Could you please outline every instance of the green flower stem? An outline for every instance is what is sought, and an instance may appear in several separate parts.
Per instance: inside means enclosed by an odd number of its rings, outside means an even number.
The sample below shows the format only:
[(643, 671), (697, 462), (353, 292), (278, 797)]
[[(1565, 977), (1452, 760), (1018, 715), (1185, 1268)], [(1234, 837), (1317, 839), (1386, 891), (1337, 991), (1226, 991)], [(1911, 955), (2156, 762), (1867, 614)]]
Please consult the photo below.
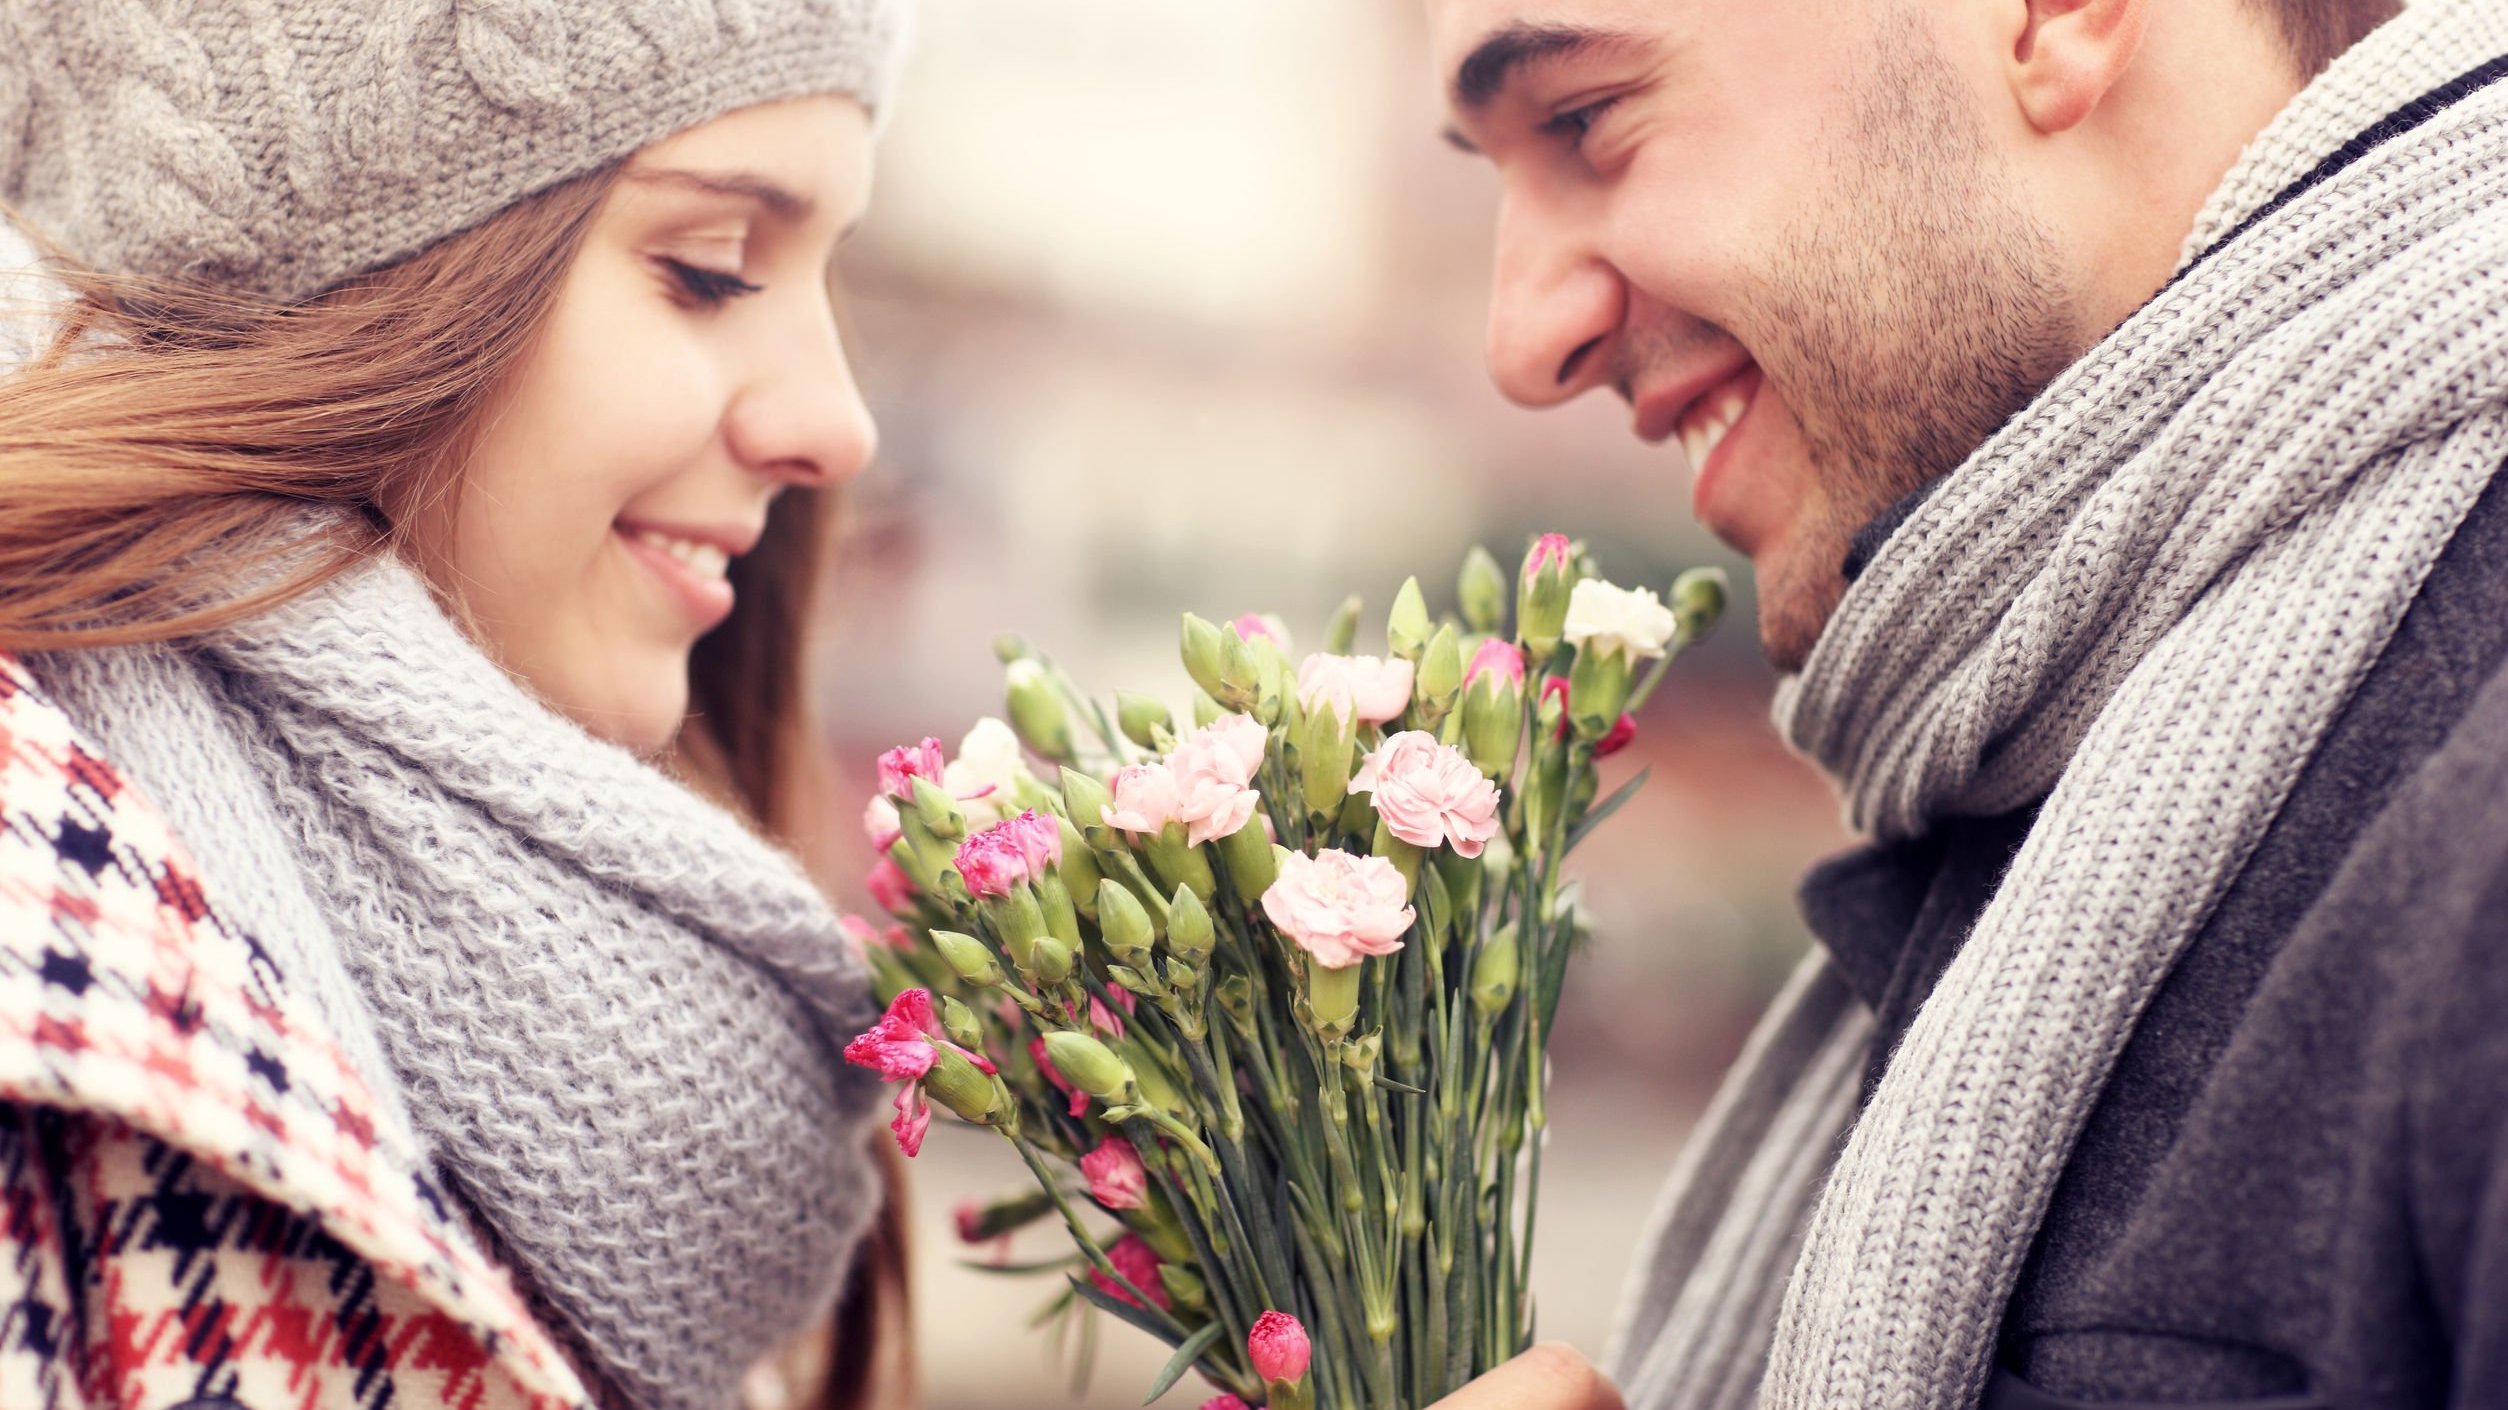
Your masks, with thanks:
[(1056, 1208), (1093, 1269), (1109, 1279), (1135, 1301), (1150, 1320), (1162, 1324), (1179, 1345), (1191, 1332), (1114, 1266), (1082, 1222), (1031, 1142), (1012, 1128), (999, 1128), (1020, 1154), (1042, 1187), (1050, 1193)]
[[(1266, 1307), (1280, 1307), (1295, 1287), (1272, 1217), (1269, 1191), (1254, 1181), (1242, 1144), (1224, 1133), (1218, 1147), (1227, 1191), (1238, 1197), (1228, 1203), (1232, 1210), (1242, 1203), (1254, 1222), (1249, 1240), (1254, 1250)], [(1234, 1107), (1234, 1087), (1221, 1081), (1208, 1053), (1202, 1047), (1187, 1045), (1186, 1052), (1195, 1082), (1203, 1088), (1206, 1096), (1225, 1091), (1225, 1105)], [(1214, 1044), (1221, 1042), (1217, 1027), (1209, 1035)]]

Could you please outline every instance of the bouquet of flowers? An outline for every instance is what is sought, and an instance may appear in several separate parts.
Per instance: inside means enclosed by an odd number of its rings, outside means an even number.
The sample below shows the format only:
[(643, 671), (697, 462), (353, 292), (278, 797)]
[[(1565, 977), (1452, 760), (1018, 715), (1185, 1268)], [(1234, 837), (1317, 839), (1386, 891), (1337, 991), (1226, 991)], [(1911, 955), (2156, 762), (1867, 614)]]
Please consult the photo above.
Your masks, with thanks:
[[(1020, 642), (1004, 641), (1010, 725), (984, 721), (951, 761), (934, 739), (886, 753), (865, 822), (882, 854), (872, 888), (899, 923), (863, 936), (892, 1002), (846, 1056), (899, 1084), (893, 1131), (913, 1156), (937, 1105), (1010, 1141), (1035, 1176), (1036, 1189), (961, 1212), (961, 1234), (978, 1241), (1057, 1215), (1073, 1245), (1056, 1311), (1112, 1314), (1175, 1348), (1150, 1399), (1195, 1369), (1224, 1391), (1210, 1405), (1423, 1407), (1530, 1344), (1533, 1318), (1527, 1287), (1544, 1118), (1545, 1044), (1581, 921), (1560, 864), (1644, 779), (1597, 802), (1596, 760), (1621, 746), (1674, 651), (1708, 631), (1724, 603), (1720, 575), (1694, 570), (1661, 598), (1600, 579), (1580, 546), (1551, 534), (1535, 542), (1514, 581), (1479, 548), (1461, 570), (1459, 620), (1432, 622), (1415, 578), (1396, 597), (1383, 656), (1352, 655), (1360, 607), (1345, 602), (1320, 653), (1295, 661), (1279, 622), (1249, 614), (1224, 627), (1185, 615), (1182, 662), (1195, 687), (1190, 730), (1153, 697), (1119, 691), (1111, 715)], [(1029, 752), (1061, 767), (1050, 784), (1029, 767)]]

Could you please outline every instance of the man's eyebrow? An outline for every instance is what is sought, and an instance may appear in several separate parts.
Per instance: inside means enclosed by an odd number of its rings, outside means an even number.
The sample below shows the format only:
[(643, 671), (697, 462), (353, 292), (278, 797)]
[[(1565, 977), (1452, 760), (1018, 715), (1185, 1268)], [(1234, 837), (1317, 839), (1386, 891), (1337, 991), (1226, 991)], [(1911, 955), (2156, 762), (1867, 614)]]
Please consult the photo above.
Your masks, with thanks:
[(671, 185), (711, 194), (752, 200), (774, 216), (795, 223), (805, 221), (815, 209), (813, 200), (765, 177), (746, 172), (704, 172), (679, 168), (631, 167), (625, 174), (625, 179), (643, 183)]
[[(1473, 116), (1486, 111), (1527, 68), (1542, 61), (1564, 58), (1600, 48), (1615, 47), (1630, 42), (1631, 36), (1617, 31), (1570, 25), (1545, 25), (1517, 22), (1502, 27), (1485, 37), (1458, 66), (1448, 89), (1453, 106)], [(1443, 134), (1447, 142), (1468, 154), (1479, 150), (1455, 127), (1448, 127)]]
[(1538, 61), (1566, 57), (1595, 48), (1614, 46), (1627, 42), (1631, 36), (1618, 32), (1581, 26), (1537, 25), (1518, 22), (1492, 32), (1459, 64), (1449, 89), (1455, 106), (1473, 114), (1488, 108), (1524, 68)]

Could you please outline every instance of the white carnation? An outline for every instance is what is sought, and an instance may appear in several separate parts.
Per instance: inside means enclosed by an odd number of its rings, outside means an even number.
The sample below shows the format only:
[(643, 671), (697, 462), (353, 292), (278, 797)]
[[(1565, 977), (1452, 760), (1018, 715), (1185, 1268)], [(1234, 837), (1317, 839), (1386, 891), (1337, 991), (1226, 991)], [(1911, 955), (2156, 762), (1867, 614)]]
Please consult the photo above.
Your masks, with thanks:
[(998, 718), (988, 716), (979, 720), (963, 739), (955, 755), (945, 766), (941, 786), (958, 800), (971, 825), (980, 827), (1015, 816), (1021, 811), (1019, 781), (1028, 776), (1022, 746), (1012, 728)]
[(1650, 589), (1624, 589), (1598, 579), (1584, 579), (1573, 586), (1562, 633), (1568, 643), (1582, 647), (1591, 641), (1600, 652), (1620, 651), (1648, 659), (1662, 657), (1676, 626), (1674, 615)]

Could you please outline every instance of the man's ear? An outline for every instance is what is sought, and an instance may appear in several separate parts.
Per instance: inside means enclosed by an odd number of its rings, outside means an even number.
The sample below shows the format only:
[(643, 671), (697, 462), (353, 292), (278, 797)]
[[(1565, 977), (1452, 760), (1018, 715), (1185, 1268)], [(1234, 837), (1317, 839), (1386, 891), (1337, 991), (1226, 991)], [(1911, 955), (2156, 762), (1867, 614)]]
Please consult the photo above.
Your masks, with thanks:
[(2007, 58), (2007, 79), (2024, 116), (2038, 132), (2050, 134), (2068, 130), (2086, 119), (2126, 72), (2142, 40), (2152, 0), (2005, 0), (2021, 21)]

